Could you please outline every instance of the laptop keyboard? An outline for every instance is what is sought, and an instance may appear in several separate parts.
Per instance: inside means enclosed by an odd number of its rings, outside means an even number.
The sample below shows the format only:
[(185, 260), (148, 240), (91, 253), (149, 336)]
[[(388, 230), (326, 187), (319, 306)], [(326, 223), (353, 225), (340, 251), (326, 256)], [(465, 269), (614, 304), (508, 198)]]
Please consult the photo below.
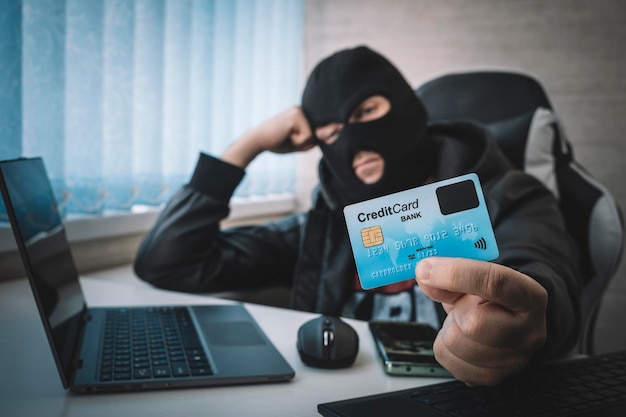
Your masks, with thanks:
[(405, 396), (454, 417), (497, 416), (561, 416), (596, 408), (626, 400), (626, 351), (586, 358), (574, 366), (550, 367), (517, 377), (498, 387), (469, 387), (457, 381), (422, 387), (409, 391)]
[(151, 307), (149, 308), (140, 308), (118, 309), (107, 311), (104, 329), (104, 340), (98, 377), (101, 382), (176, 377), (198, 377), (212, 374), (208, 360), (202, 347), (188, 310), (183, 307)]

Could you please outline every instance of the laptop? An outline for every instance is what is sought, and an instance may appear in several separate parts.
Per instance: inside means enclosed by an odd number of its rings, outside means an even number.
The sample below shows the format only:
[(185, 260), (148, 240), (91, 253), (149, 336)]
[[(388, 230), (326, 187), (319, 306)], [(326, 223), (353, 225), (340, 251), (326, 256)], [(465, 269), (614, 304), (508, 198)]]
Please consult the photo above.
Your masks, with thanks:
[(214, 305), (92, 308), (87, 305), (79, 282), (79, 278), (49, 178), (42, 158), (23, 158), (0, 162), (0, 187), (5, 206), (47, 337), (64, 387), (70, 391), (82, 393), (271, 382), (291, 380), (296, 374), (242, 304)]
[(411, 416), (420, 417), (534, 417), (538, 416), (615, 417), (626, 417), (626, 350), (599, 355), (561, 361), (539, 367), (516, 376), (495, 387), (468, 386), (456, 380), (404, 390), (318, 404), (318, 412), (325, 417)]

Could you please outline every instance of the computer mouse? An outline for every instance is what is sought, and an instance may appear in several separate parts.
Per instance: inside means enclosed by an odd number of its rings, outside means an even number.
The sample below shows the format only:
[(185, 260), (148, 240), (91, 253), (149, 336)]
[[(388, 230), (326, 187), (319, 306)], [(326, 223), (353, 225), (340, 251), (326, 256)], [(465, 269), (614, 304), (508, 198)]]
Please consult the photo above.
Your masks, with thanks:
[(359, 344), (359, 340), (358, 335), (352, 327), (342, 320), (336, 317), (323, 315), (306, 322), (299, 328), (297, 339), (297, 348), (302, 360), (306, 365), (314, 367), (335, 369), (349, 367), (354, 363), (358, 352)]

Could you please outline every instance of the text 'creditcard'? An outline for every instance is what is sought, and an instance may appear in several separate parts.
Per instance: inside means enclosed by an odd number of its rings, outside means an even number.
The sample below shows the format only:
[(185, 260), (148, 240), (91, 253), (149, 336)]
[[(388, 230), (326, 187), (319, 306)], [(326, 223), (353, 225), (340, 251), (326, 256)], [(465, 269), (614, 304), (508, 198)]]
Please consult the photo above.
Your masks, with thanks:
[(344, 207), (344, 215), (361, 285), (365, 290), (415, 278), (415, 266), (422, 259), (433, 256), (460, 257), (482, 260), (491, 260), (499, 256), (499, 251), (477, 174), (468, 174), (351, 205)]

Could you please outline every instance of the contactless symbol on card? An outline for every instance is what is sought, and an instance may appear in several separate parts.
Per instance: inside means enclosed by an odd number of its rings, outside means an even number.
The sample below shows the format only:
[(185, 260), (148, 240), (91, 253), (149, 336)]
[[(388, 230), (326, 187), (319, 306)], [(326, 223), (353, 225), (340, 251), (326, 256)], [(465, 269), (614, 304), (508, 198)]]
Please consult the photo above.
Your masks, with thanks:
[(498, 257), (499, 251), (477, 174), (468, 174), (351, 205), (344, 207), (344, 215), (361, 284), (365, 290), (413, 278), (415, 266), (419, 260), (433, 256), (462, 257), (483, 260), (491, 260)]

